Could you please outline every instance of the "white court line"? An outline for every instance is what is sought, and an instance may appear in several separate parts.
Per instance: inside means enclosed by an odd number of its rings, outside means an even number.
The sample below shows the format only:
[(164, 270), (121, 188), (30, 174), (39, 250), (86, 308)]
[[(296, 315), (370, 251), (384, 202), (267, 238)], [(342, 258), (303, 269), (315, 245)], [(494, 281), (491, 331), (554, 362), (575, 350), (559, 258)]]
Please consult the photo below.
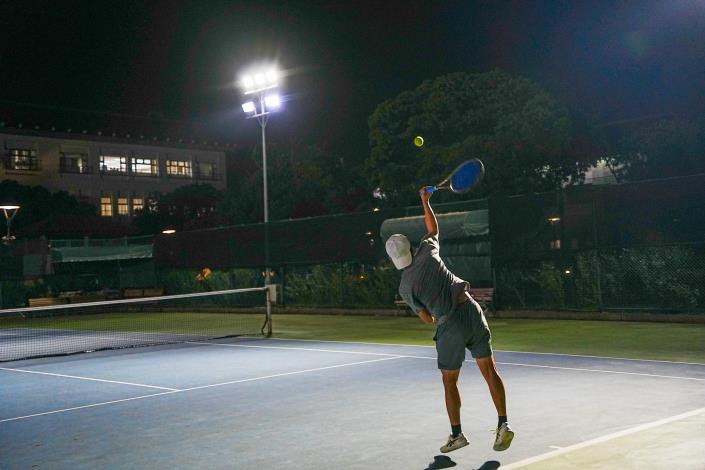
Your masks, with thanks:
[(22, 373), (42, 375), (52, 376), (89, 381), (93, 381), (141, 387), (172, 391), (178, 391), (178, 389), (166, 387), (136, 383), (103, 379), (88, 377), (45, 372), (20, 369), (0, 367), (0, 370)]
[(224, 347), (247, 348), (267, 349), (286, 350), (335, 353), (359, 355), (365, 355), (391, 357), (404, 358), (435, 359), (434, 357), (404, 355), (389, 353), (380, 353), (359, 351), (337, 350), (317, 348), (310, 348), (275, 346), (245, 345), (230, 343), (192, 342), (194, 341), (190, 341), (186, 344), (206, 345), (209, 346)]
[(62, 409), (28, 415), (18, 417), (8, 418), (0, 420), (0, 423), (13, 421), (48, 415), (89, 408), (124, 402), (165, 395), (177, 393), (182, 390), (175, 390), (173, 391), (169, 391), (158, 393), (110, 401), (85, 405)]
[[(198, 342), (189, 342), (189, 344), (196, 344), (210, 346), (269, 349), (286, 350), (295, 350), (334, 353), (341, 353), (365, 355), (388, 356), (402, 358), (425, 359), (435, 360), (435, 357), (380, 353), (340, 350), (336, 350), (317, 348), (308, 348), (277, 346), (249, 345), (245, 345), (222, 343)], [(602, 373), (641, 376), (672, 379), (701, 381), (705, 381), (705, 378), (701, 378), (677, 376), (619, 371), (598, 369), (566, 367), (530, 364), (507, 362), (496, 362), (500, 365), (505, 365), (525, 367), (545, 368), (550, 369)], [(464, 362), (474, 362), (470, 358)]]
[(561, 455), (577, 450), (615, 439), (642, 431), (650, 429), (679, 420), (705, 413), (705, 408), (701, 408), (659, 420), (653, 422), (640, 425), (617, 432), (599, 437), (570, 446), (562, 448), (506, 465), (502, 465), (502, 470), (512, 470), (520, 468), (527, 465), (543, 461), (553, 457)]
[(254, 378), (236, 380), (215, 384), (193, 387), (181, 390), (179, 391), (188, 391), (197, 390), (233, 384), (242, 383), (265, 379), (299, 374), (337, 368), (383, 361), (402, 358), (402, 356), (394, 356), (392, 357), (387, 357), (383, 358), (357, 362), (323, 367), (299, 371), (289, 372)]
[(25, 419), (47, 415), (77, 410), (130, 401), (190, 391), (203, 389), (248, 382), (305, 373), (357, 365), (397, 359), (401, 357), (395, 356), (352, 363), (348, 363), (336, 365), (290, 372), (283, 373), (237, 380), (220, 383), (175, 390), (123, 399), (91, 404), (39, 413), (17, 417), (2, 419), (0, 423)]
[(495, 350), (499, 352), (518, 354), (526, 354), (545, 355), (560, 356), (598, 359), (615, 360), (639, 362), (649, 362), (673, 364), (705, 366), (705, 363), (661, 360), (643, 359), (616, 357), (605, 356), (585, 355), (568, 354), (564, 353), (538, 352), (514, 351), (508, 350)]
[[(564, 356), (570, 357), (589, 358), (611, 360), (618, 360), (640, 362), (649, 362), (705, 366), (705, 363), (672, 361), (662, 360), (642, 359), (615, 357), (605, 356), (583, 355), (547, 352), (537, 352), (521, 351), (503, 350), (495, 349), (494, 352), (511, 353), (516, 354), (539, 355)], [(435, 348), (433, 345), (423, 345), (392, 343), (360, 342), (353, 341), (323, 340), (286, 338), (243, 338), (244, 339), (250, 339), (254, 341), (268, 341), (272, 340), (285, 341), (293, 341), (316, 342), (328, 343), (351, 344), (372, 345), (393, 346), (408, 347)]]
[(563, 367), (543, 365), (528, 364), (504, 362), (497, 362), (497, 364), (514, 366), (529, 367), (553, 369), (563, 370), (578, 371), (601, 373), (617, 374), (663, 378), (684, 380), (705, 381), (705, 378), (688, 377), (680, 376), (675, 376), (655, 374), (642, 373), (596, 369)]

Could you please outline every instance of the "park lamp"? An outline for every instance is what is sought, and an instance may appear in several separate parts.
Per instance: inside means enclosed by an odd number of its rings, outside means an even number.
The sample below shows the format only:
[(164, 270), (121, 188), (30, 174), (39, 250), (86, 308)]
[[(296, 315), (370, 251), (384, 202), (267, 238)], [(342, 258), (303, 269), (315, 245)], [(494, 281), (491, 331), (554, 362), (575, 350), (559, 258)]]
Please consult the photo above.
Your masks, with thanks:
[(7, 231), (6, 235), (1, 238), (5, 244), (9, 244), (15, 237), (11, 235), (11, 225), (12, 221), (20, 208), (20, 205), (10, 204), (1, 204), (0, 208), (3, 212), (4, 216), (6, 220), (7, 227)]

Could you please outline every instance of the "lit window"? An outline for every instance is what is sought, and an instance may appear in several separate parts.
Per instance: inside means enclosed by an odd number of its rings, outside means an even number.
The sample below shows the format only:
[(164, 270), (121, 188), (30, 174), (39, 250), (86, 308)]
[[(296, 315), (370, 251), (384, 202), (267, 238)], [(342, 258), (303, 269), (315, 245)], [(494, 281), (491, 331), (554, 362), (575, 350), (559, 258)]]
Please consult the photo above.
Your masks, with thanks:
[(199, 164), (198, 162), (199, 177), (203, 179), (215, 179), (217, 176), (216, 170), (216, 166), (214, 163), (200, 162)]
[(25, 149), (8, 149), (9, 156), (6, 168), (14, 170), (32, 170), (34, 171), (39, 170), (39, 160), (35, 150)]
[(141, 197), (133, 197), (132, 199), (132, 203), (133, 213), (136, 212), (141, 212), (144, 208), (144, 199)]
[(101, 216), (106, 217), (112, 217), (113, 213), (112, 206), (112, 197), (110, 196), (104, 196), (100, 198), (101, 208)]
[(190, 161), (185, 161), (167, 160), (166, 165), (167, 174), (171, 176), (192, 177), (192, 167)]
[(106, 173), (127, 173), (127, 158), (123, 156), (100, 155), (100, 164), (101, 172)]
[(87, 155), (78, 153), (63, 153), (60, 159), (60, 171), (63, 173), (77, 173), (81, 174), (90, 172), (87, 165)]
[(158, 175), (158, 159), (142, 158), (132, 158), (132, 171), (134, 174), (141, 175), (155, 176)]
[(129, 215), (128, 204), (128, 198), (126, 197), (118, 197), (117, 201), (118, 203), (118, 214), (121, 215)]

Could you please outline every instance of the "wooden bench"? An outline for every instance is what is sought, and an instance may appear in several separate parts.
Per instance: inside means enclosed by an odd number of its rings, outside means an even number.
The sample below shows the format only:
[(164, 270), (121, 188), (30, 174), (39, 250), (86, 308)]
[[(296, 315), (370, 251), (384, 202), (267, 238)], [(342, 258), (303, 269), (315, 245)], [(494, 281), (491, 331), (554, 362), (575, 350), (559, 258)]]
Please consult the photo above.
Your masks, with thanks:
[(164, 295), (164, 289), (160, 288), (124, 288), (123, 291), (123, 297), (126, 298), (152, 297), (155, 297)]
[(67, 304), (69, 300), (64, 297), (39, 297), (35, 298), (29, 298), (29, 307), (39, 307), (46, 306)]
[(493, 311), (494, 303), (494, 288), (470, 288), (470, 293), (473, 298), (483, 307), (483, 310)]
[[(469, 292), (474, 299), (478, 302), (485, 311), (493, 311), (494, 295), (494, 288), (470, 288)], [(402, 300), (396, 299), (394, 303), (397, 310), (397, 313), (411, 311), (407, 304)]]
[(406, 315), (410, 315), (413, 313), (410, 307), (403, 300), (397, 299), (394, 302), (396, 309), (395, 316), (396, 316), (400, 314)]

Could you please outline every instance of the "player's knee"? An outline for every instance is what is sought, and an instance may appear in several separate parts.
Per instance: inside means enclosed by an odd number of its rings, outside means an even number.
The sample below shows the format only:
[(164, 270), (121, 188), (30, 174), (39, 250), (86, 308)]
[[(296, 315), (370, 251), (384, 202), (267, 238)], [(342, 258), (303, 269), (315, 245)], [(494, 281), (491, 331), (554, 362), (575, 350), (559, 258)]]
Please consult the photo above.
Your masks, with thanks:
[(455, 372), (447, 372), (443, 371), (442, 376), (443, 383), (446, 388), (449, 387), (456, 387), (458, 382), (459, 374)]

